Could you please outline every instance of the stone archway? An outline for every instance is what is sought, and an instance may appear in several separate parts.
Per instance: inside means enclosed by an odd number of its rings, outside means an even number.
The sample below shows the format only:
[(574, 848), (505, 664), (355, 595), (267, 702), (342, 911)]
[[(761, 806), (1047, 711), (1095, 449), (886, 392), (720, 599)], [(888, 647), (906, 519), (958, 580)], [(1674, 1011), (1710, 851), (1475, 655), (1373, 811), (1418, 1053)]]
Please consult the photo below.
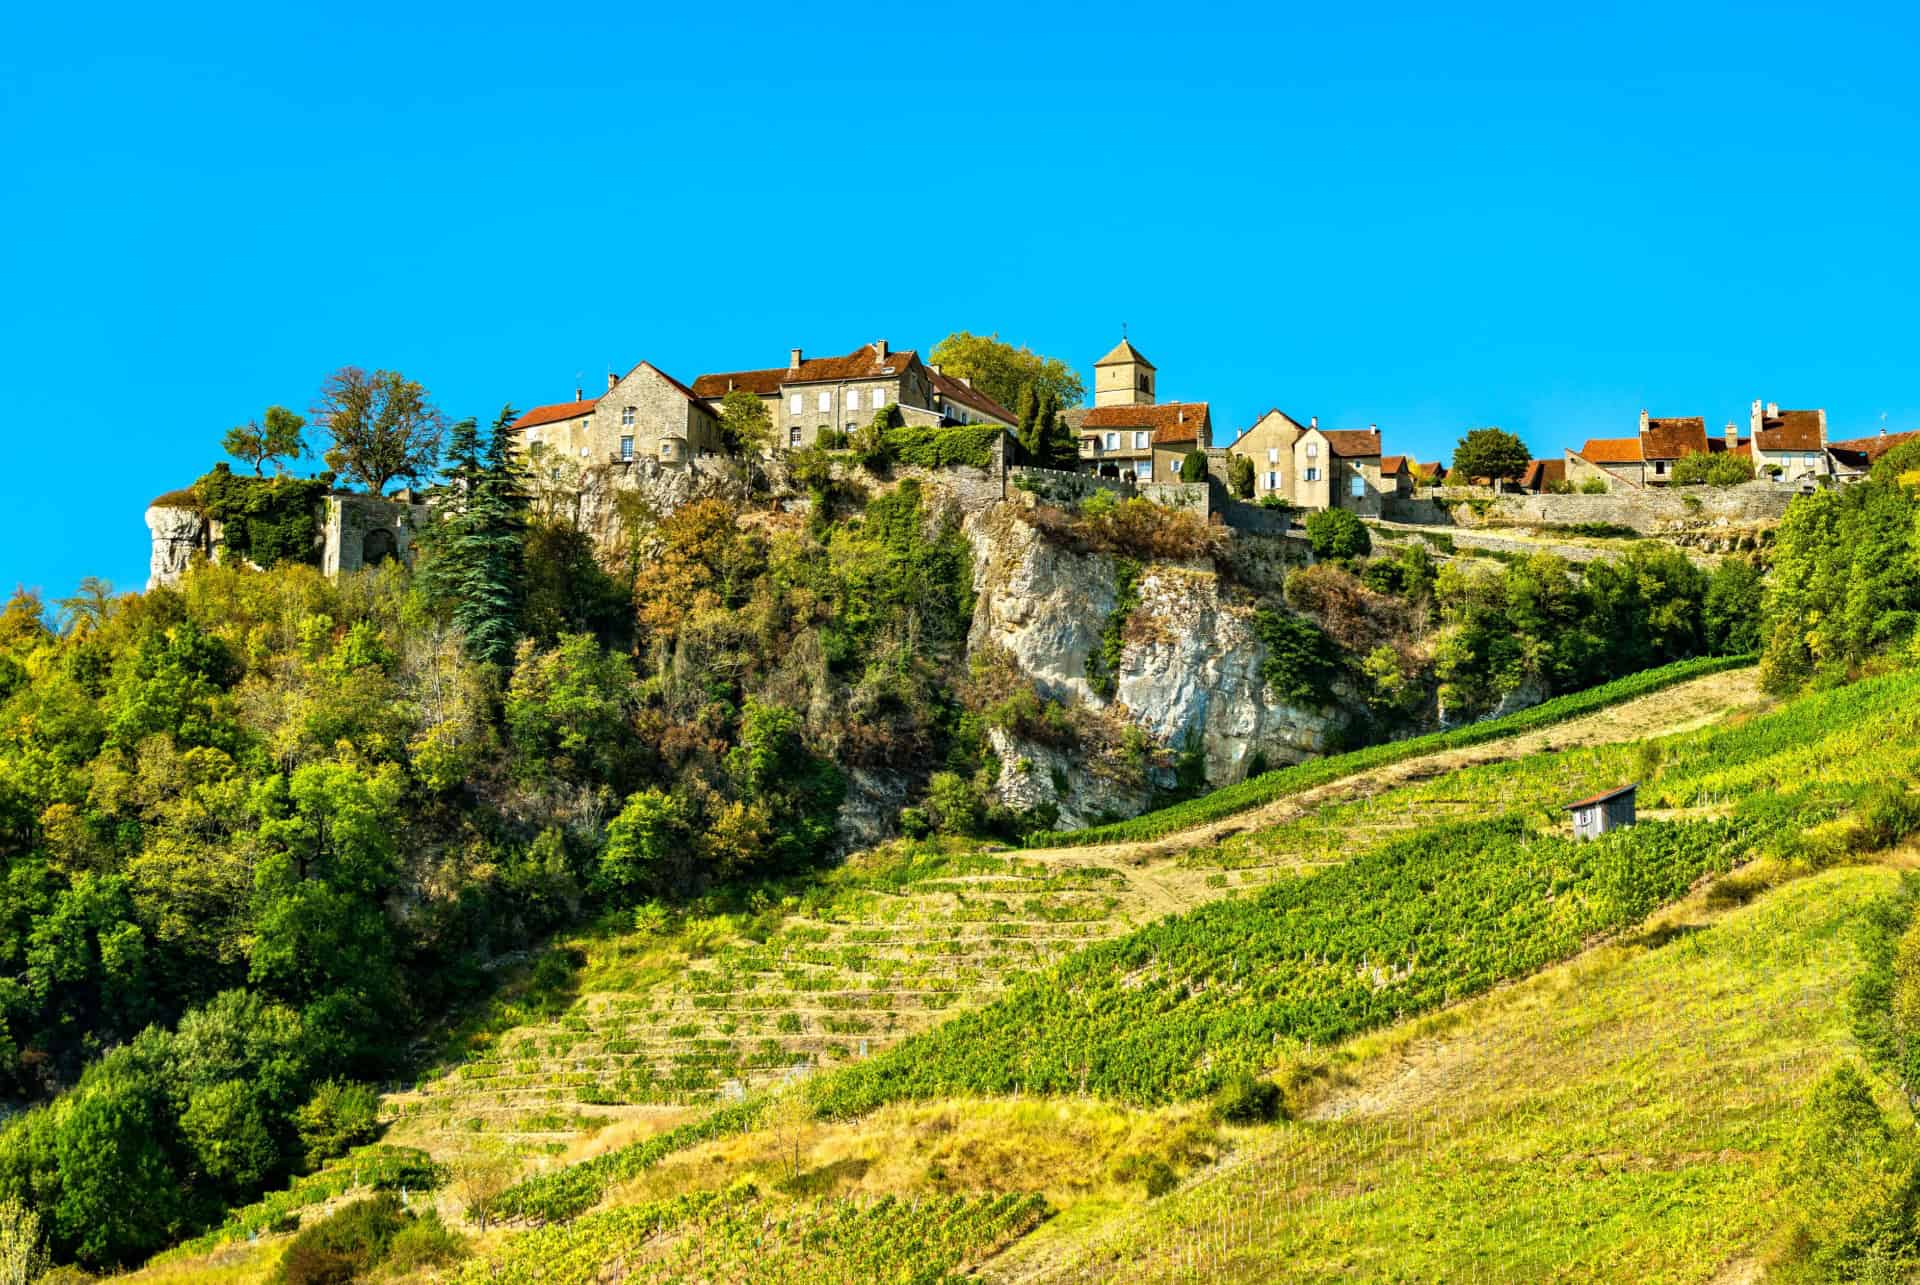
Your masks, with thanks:
[(363, 541), (361, 565), (365, 567), (375, 566), (381, 562), (397, 557), (398, 552), (397, 541), (393, 532), (384, 528), (374, 528), (366, 533)]

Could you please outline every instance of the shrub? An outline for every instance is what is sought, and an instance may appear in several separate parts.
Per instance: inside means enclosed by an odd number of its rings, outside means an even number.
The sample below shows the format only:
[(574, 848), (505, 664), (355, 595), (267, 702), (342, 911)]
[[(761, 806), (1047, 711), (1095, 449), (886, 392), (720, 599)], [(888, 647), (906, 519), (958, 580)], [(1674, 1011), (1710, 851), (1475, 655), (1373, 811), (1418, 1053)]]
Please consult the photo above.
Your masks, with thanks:
[(1228, 471), (1229, 488), (1234, 496), (1243, 500), (1252, 498), (1254, 493), (1256, 472), (1252, 459), (1244, 455), (1234, 454), (1231, 458)]
[(363, 1278), (384, 1260), (395, 1237), (410, 1219), (394, 1194), (384, 1192), (346, 1206), (298, 1234), (283, 1255), (274, 1280), (282, 1285), (345, 1285)]
[(1866, 1265), (1908, 1261), (1918, 1245), (1911, 1213), (1917, 1184), (1912, 1140), (1894, 1137), (1861, 1071), (1851, 1063), (1842, 1063), (1817, 1085), (1804, 1112), (1800, 1135), (1781, 1169), (1801, 1223), (1801, 1236), (1809, 1261), (1835, 1279), (1858, 1279)]
[(407, 1223), (393, 1237), (389, 1243), (385, 1261), (390, 1269), (406, 1272), (447, 1265), (466, 1256), (469, 1251), (467, 1238), (444, 1225), (437, 1211), (429, 1209), (426, 1213)]
[(1207, 465), (1207, 458), (1204, 452), (1196, 449), (1186, 453), (1181, 463), (1179, 475), (1182, 482), (1191, 484), (1205, 482), (1208, 474)]
[(324, 481), (283, 476), (270, 479), (235, 476), (224, 462), (197, 481), (192, 489), (210, 519), (223, 524), (222, 542), (227, 555), (267, 568), (283, 561), (319, 565), (319, 506), (330, 488)]
[(1319, 702), (1325, 700), (1328, 687), (1340, 672), (1338, 650), (1327, 634), (1311, 621), (1290, 613), (1261, 610), (1255, 614), (1255, 630), (1266, 651), (1261, 670), (1268, 686), (1283, 702)]
[(1604, 478), (1590, 477), (1581, 483), (1578, 489), (1581, 494), (1607, 494), (1609, 490), (1608, 484)]
[(376, 1091), (367, 1084), (329, 1080), (320, 1085), (306, 1104), (295, 1113), (295, 1124), (308, 1167), (315, 1167), (327, 1160), (343, 1155), (353, 1147), (371, 1141), (377, 1132), (379, 1101)]
[(1282, 1092), (1278, 1085), (1269, 1080), (1255, 1078), (1250, 1072), (1236, 1071), (1215, 1093), (1212, 1104), (1214, 1116), (1225, 1123), (1248, 1124), (1271, 1122), (1284, 1116)]
[(888, 455), (898, 463), (930, 469), (960, 466), (987, 469), (993, 467), (996, 443), (1005, 430), (992, 426), (968, 426), (945, 428), (902, 428), (889, 430), (884, 436)]
[(1310, 514), (1305, 521), (1305, 531), (1316, 557), (1327, 559), (1339, 559), (1364, 556), (1371, 551), (1371, 539), (1365, 527), (1355, 515), (1343, 509), (1327, 509)]
[(1727, 452), (1709, 454), (1696, 452), (1684, 456), (1675, 463), (1671, 477), (1675, 485), (1700, 485), (1731, 486), (1754, 479), (1754, 464), (1750, 455)]

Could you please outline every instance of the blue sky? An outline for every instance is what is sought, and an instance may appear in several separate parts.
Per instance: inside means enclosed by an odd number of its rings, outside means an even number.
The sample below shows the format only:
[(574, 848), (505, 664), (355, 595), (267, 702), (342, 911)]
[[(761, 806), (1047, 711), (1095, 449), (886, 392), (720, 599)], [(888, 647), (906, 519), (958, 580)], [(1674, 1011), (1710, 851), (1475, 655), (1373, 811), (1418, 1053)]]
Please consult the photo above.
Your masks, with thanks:
[(1909, 6), (1700, 6), (839, 5), (472, 5), (32, 7), (0, 25), (0, 377), (7, 415), (0, 578), (61, 595), (86, 573), (138, 588), (146, 574), (145, 502), (213, 464), (222, 431), (276, 401), (304, 410), (326, 372), (344, 363), (404, 369), (456, 416), (562, 399), (643, 357), (676, 374), (780, 363), (788, 347), (838, 352), (878, 337), (924, 350), (950, 330), (994, 331), (1090, 368), (1125, 323), (1159, 370), (1163, 398), (1209, 399), (1221, 442), (1271, 404), (1334, 428), (1380, 424), (1390, 451), (1441, 456), (1468, 425), (1499, 423), (1545, 454), (1590, 435), (1630, 432), (1638, 410), (1732, 419), (1755, 397), (1827, 410), (1835, 436), (1920, 426), (1920, 194), (1919, 23)]

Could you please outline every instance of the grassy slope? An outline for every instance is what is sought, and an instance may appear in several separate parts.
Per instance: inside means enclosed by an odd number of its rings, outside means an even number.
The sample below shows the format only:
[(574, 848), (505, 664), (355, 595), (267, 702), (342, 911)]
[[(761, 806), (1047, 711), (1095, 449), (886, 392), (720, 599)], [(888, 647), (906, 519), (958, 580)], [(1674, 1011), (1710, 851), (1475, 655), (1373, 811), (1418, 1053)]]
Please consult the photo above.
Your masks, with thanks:
[(1800, 1101), (1833, 1060), (1853, 1048), (1839, 994), (1859, 964), (1851, 930), (1865, 904), (1892, 891), (1896, 872), (1876, 865), (1836, 870), (1775, 889), (1744, 908), (1714, 910), (1699, 896), (1668, 927), (1441, 1014), (1351, 1044), (1340, 1053), (1354, 1082), (1327, 1099), (1307, 1122), (1275, 1128), (1214, 1172), (1160, 1201), (1098, 1224), (1032, 1239), (995, 1267), (1001, 1278), (1041, 1281), (1203, 1279), (1707, 1280), (1762, 1255), (1785, 1216), (1771, 1172)]

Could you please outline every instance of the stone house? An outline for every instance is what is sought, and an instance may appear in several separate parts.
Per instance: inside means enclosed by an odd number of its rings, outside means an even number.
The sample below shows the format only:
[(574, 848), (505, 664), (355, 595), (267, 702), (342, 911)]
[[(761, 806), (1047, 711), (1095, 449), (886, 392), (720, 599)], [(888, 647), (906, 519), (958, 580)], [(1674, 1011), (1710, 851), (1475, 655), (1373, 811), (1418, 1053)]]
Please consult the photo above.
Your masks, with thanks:
[(933, 391), (933, 410), (938, 412), (943, 422), (957, 425), (990, 424), (1013, 430), (1018, 428), (1018, 416), (972, 385), (969, 378), (945, 375), (937, 363), (927, 366)]
[(1633, 488), (1669, 484), (1673, 466), (1688, 454), (1708, 454), (1713, 448), (1706, 433), (1703, 417), (1650, 417), (1644, 409), (1640, 412), (1639, 431), (1635, 437), (1610, 439), (1590, 439), (1577, 451), (1567, 451), (1564, 458), (1565, 479), (1577, 486), (1597, 477), (1611, 486), (1623, 483)]
[(1080, 468), (1097, 476), (1112, 478), (1129, 477), (1140, 483), (1177, 482), (1184, 456), (1195, 449), (1204, 452), (1212, 449), (1210, 413), (1208, 403), (1156, 403), (1156, 371), (1151, 363), (1125, 338), (1095, 364), (1095, 406), (1067, 409), (1061, 415), (1080, 442)]
[(767, 405), (777, 447), (793, 449), (814, 445), (824, 428), (850, 432), (869, 423), (876, 411), (891, 405), (940, 417), (934, 375), (913, 350), (894, 351), (883, 338), (838, 357), (806, 358), (801, 348), (791, 348), (787, 367), (704, 374), (694, 380), (692, 390), (716, 417), (726, 393), (742, 388), (755, 394)]
[(608, 390), (600, 397), (569, 402), (535, 407), (513, 423), (520, 449), (530, 458), (564, 458), (583, 467), (629, 466), (642, 458), (681, 468), (695, 458), (715, 454), (723, 449), (716, 415), (691, 389), (644, 360), (623, 376), (608, 375)]
[(1784, 482), (1820, 481), (1834, 476), (1837, 470), (1827, 451), (1826, 417), (1824, 410), (1783, 411), (1775, 404), (1755, 399), (1750, 408), (1750, 438), (1756, 473), (1762, 476), (1773, 476)]
[(1294, 506), (1304, 509), (1342, 508), (1366, 516), (1380, 516), (1383, 497), (1381, 469), (1380, 435), (1376, 425), (1364, 430), (1322, 430), (1312, 423), (1294, 444)]
[(1255, 470), (1253, 499), (1257, 501), (1273, 494), (1291, 505), (1295, 503), (1294, 445), (1310, 427), (1317, 428), (1317, 419), (1312, 419), (1305, 425), (1275, 407), (1263, 414), (1228, 447), (1230, 454), (1245, 456), (1252, 462)]
[(1402, 497), (1411, 495), (1415, 482), (1410, 460), (1405, 455), (1383, 455), (1380, 460), (1379, 470), (1380, 480), (1379, 485), (1383, 497)]

